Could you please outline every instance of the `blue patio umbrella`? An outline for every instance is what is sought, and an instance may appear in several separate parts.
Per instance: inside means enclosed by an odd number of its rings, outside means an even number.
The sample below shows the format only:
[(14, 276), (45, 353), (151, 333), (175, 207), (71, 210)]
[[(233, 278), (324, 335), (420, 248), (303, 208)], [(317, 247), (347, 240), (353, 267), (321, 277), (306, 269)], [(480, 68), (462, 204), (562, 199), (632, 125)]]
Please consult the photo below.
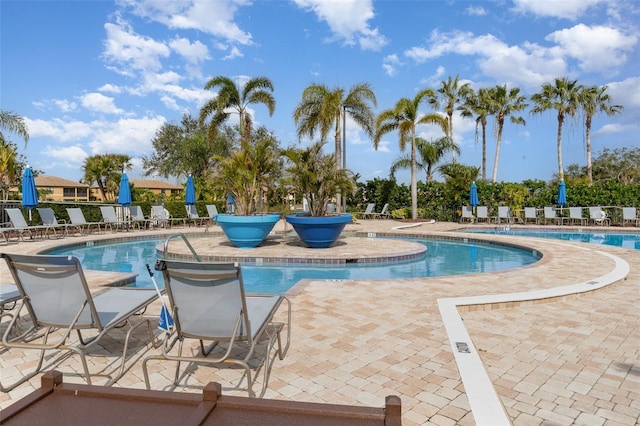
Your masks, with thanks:
[(192, 177), (190, 174), (187, 179), (186, 185), (185, 200), (185, 204), (190, 205), (196, 204), (195, 187), (194, 182)]
[(564, 181), (565, 180), (561, 180), (559, 184), (557, 202), (557, 204), (561, 206), (565, 206), (567, 203), (566, 185)]
[(471, 183), (471, 185), (469, 202), (472, 207), (478, 206), (479, 202), (478, 198), (478, 194), (477, 187), (475, 181)]
[(38, 195), (33, 174), (31, 168), (27, 165), (24, 171), (22, 179), (22, 206), (29, 209), (29, 223), (32, 219), (32, 214), (31, 210), (38, 205)]
[(118, 203), (124, 206), (130, 206), (132, 202), (132, 199), (129, 181), (126, 172), (122, 174), (120, 182), (118, 198)]

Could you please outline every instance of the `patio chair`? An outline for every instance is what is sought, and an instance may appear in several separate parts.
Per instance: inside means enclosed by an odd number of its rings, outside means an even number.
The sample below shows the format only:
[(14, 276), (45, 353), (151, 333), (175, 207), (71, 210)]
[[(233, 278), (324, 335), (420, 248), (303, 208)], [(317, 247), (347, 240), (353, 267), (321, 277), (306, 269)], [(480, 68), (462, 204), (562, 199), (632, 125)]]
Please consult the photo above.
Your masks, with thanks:
[(151, 221), (145, 217), (141, 207), (131, 205), (133, 206), (129, 206), (129, 212), (131, 224), (132, 228), (145, 229), (149, 228)]
[(640, 226), (640, 219), (637, 215), (637, 211), (636, 207), (624, 207), (622, 208), (623, 216), (623, 221), (622, 223), (623, 227), (626, 223), (630, 223), (635, 225), (636, 226)]
[[(92, 384), (86, 357), (109, 331), (127, 325), (119, 367), (110, 378), (106, 386), (113, 384), (124, 374), (127, 351), (132, 332), (142, 325), (147, 325), (151, 342), (154, 338), (149, 319), (133, 322), (131, 318), (159, 297), (155, 289), (111, 288), (94, 297), (91, 293), (78, 258), (72, 256), (24, 255), (2, 253), (21, 296), (15, 313), (4, 333), (2, 343), (7, 349), (35, 350), (41, 352), (34, 370), (23, 375), (19, 380), (8, 386), (2, 386), (5, 392), (28, 380), (41, 371), (46, 351), (68, 351), (80, 357), (84, 377), (87, 383)], [(24, 324), (18, 324), (17, 320), (24, 309), (30, 317), (29, 329), (23, 331)], [(113, 345), (113, 337), (108, 342), (110, 350)], [(71, 337), (75, 330), (77, 339)], [(101, 370), (101, 376), (106, 374)]]
[(507, 225), (512, 223), (512, 218), (511, 209), (507, 206), (499, 206), (498, 209), (498, 216), (496, 217), (496, 221), (499, 225), (502, 221), (506, 221)]
[(206, 205), (207, 210), (209, 217), (211, 217), (215, 222), (215, 218), (219, 213), (215, 204), (210, 204), (212, 205)]
[(482, 221), (489, 222), (490, 220), (488, 213), (488, 207), (486, 206), (477, 206), (476, 211), (476, 219), (478, 222)]
[(537, 224), (539, 223), (539, 219), (537, 213), (537, 209), (534, 207), (525, 207), (524, 210), (524, 224), (526, 224), (530, 222), (528, 221), (532, 221)]
[(101, 230), (101, 222), (87, 222), (81, 208), (66, 208), (67, 213), (69, 216), (72, 226), (79, 231), (80, 234), (86, 234), (90, 233), (92, 229), (96, 229), (99, 233)]
[(199, 225), (200, 226), (204, 225), (208, 226), (209, 222), (213, 221), (211, 217), (200, 217), (198, 213), (195, 205), (184, 204), (187, 212), (187, 217), (186, 221), (195, 225)]
[(353, 213), (353, 216), (356, 217), (359, 215), (364, 219), (370, 218), (374, 216), (373, 215), (375, 207), (375, 203), (368, 203), (367, 207), (366, 207), (365, 211), (361, 212), (357, 212)]
[(461, 216), (460, 223), (463, 223), (465, 220), (471, 222), (469, 223), (473, 223), (475, 219), (475, 217), (473, 213), (473, 207), (471, 206), (462, 206), (462, 212)]
[(378, 219), (387, 219), (391, 216), (390, 215), (388, 211), (389, 205), (388, 203), (385, 203), (382, 209), (379, 213), (374, 212), (372, 213), (372, 217)]
[(585, 224), (585, 220), (583, 217), (583, 211), (582, 207), (569, 207), (569, 216), (567, 219), (567, 223), (570, 224), (575, 224), (577, 223), (581, 225), (581, 226)]
[(607, 226), (610, 224), (610, 220), (607, 216), (606, 212), (602, 208), (598, 206), (589, 207), (590, 220), (594, 225)]
[(116, 227), (116, 231), (119, 229), (128, 229), (128, 222), (122, 218), (118, 218), (116, 211), (114, 207), (110, 205), (108, 206), (100, 206), (100, 210), (102, 215), (104, 227), (107, 228), (107, 227), (113, 231), (114, 227)]
[[(257, 396), (253, 389), (262, 368), (262, 388), (257, 397), (262, 397), (266, 390), (271, 369), (276, 357), (283, 360), (290, 344), (291, 304), (285, 296), (276, 294), (245, 294), (241, 270), (239, 264), (227, 263), (189, 262), (159, 259), (155, 267), (163, 272), (171, 313), (175, 324), (173, 332), (166, 334), (161, 354), (146, 357), (143, 362), (143, 370), (147, 390), (151, 387), (147, 365), (151, 359), (177, 361), (173, 387), (179, 386), (180, 362), (212, 365), (221, 368), (225, 367), (240, 368), (244, 374), (232, 389), (240, 389), (245, 377), (247, 382), (246, 389), (250, 397)], [(199, 340), (200, 354), (191, 355), (183, 353), (183, 344), (186, 339)], [(287, 302), (287, 322), (275, 322), (274, 317), (283, 301)], [(281, 335), (286, 327), (286, 341), (284, 346)], [(204, 341), (213, 342), (205, 348)], [(177, 351), (172, 351), (177, 342)], [(215, 350), (213, 356), (207, 356)]]
[(0, 285), (0, 319), (5, 316), (13, 316), (10, 312), (14, 308), (16, 303), (21, 297), (21, 296), (16, 285), (12, 284), (5, 285)]
[(543, 210), (544, 216), (543, 215), (544, 220), (544, 224), (546, 224), (549, 222), (557, 224), (560, 223), (561, 219), (556, 215), (556, 211), (555, 207), (549, 206), (545, 206)]
[(46, 227), (45, 234), (48, 238), (49, 231), (52, 231), (55, 236), (58, 236), (56, 231), (62, 231), (62, 237), (66, 236), (68, 232), (68, 228), (65, 220), (57, 218), (55, 213), (52, 208), (37, 208), (39, 214), (44, 226)]
[(159, 227), (164, 227), (166, 228), (172, 226), (176, 221), (180, 222), (185, 223), (185, 218), (172, 218), (169, 212), (161, 205), (157, 206), (152, 206), (151, 215), (152, 225)]
[(39, 225), (34, 225), (30, 226), (27, 222), (19, 208), (6, 208), (5, 211), (8, 214), (13, 230), (18, 233), (19, 239), (24, 242), (24, 234), (27, 233), (29, 234), (29, 238), (32, 239), (37, 236), (38, 232), (45, 233), (48, 227)]

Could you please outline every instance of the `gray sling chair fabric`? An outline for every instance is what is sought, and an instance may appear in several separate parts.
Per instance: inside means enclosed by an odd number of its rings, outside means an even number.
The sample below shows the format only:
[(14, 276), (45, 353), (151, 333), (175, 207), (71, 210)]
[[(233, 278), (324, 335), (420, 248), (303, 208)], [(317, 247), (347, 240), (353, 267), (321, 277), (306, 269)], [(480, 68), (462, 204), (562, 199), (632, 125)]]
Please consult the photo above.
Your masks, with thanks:
[[(6, 392), (26, 381), (41, 371), (45, 352), (49, 350), (69, 351), (80, 356), (85, 380), (91, 385), (91, 375), (88, 368), (86, 356), (105, 335), (114, 328), (128, 325), (118, 370), (109, 375), (108, 387), (114, 383), (124, 374), (127, 351), (132, 333), (138, 326), (147, 325), (151, 342), (155, 341), (149, 319), (132, 322), (131, 318), (158, 298), (157, 292), (153, 289), (121, 288), (111, 288), (93, 297), (78, 259), (71, 256), (23, 255), (2, 253), (21, 296), (11, 321), (3, 334), (2, 345), (10, 350), (14, 348), (40, 351), (40, 357), (35, 370), (22, 376), (18, 381), (8, 386), (0, 385), (0, 390)], [(24, 311), (29, 315), (31, 321), (28, 330), (23, 330), (24, 324), (19, 324), (17, 320)], [(73, 331), (77, 331), (77, 340), (71, 337)]]
[(0, 285), (0, 319), (5, 316), (13, 316), (10, 311), (14, 309), (16, 302), (21, 298), (20, 294), (16, 285), (10, 284), (5, 285)]
[(132, 228), (145, 229), (150, 228), (151, 220), (145, 217), (141, 207), (132, 205), (133, 206), (129, 206), (129, 211)]
[(50, 230), (57, 237), (57, 231), (62, 231), (61, 238), (66, 236), (68, 232), (66, 221), (62, 220), (58, 220), (52, 208), (37, 208), (37, 210), (43, 223), (46, 228), (45, 232), (45, 236), (48, 236)]
[(81, 208), (66, 208), (72, 226), (78, 229), (81, 235), (90, 233), (92, 228), (96, 229), (99, 233), (101, 230), (101, 222), (87, 222)]
[(28, 233), (31, 240), (36, 236), (37, 236), (38, 232), (44, 234), (47, 229), (47, 227), (43, 225), (29, 225), (26, 220), (19, 208), (6, 208), (5, 211), (8, 215), (10, 221), (12, 225), (12, 230), (18, 234), (20, 240), (24, 241), (23, 233)]
[[(240, 265), (231, 263), (190, 262), (167, 260), (158, 260), (156, 269), (162, 270), (171, 313), (175, 324), (173, 331), (166, 334), (161, 355), (148, 356), (143, 362), (143, 371), (147, 389), (151, 388), (147, 364), (151, 359), (177, 361), (173, 387), (180, 386), (180, 362), (214, 365), (219, 368), (227, 367), (241, 367), (244, 373), (233, 389), (240, 389), (245, 377), (247, 381), (246, 389), (250, 397), (262, 397), (267, 389), (270, 372), (276, 357), (284, 359), (290, 342), (291, 304), (285, 296), (276, 294), (257, 294), (245, 295)], [(195, 339), (200, 341), (200, 353), (194, 356), (183, 355), (183, 344), (186, 339)], [(275, 322), (274, 317), (283, 301), (287, 302), (287, 322)], [(262, 389), (257, 395), (252, 388), (260, 375), (260, 368), (263, 374)], [(286, 327), (286, 342), (283, 346), (281, 335)], [(213, 342), (206, 348), (204, 341)], [(177, 351), (172, 351), (177, 342)]]

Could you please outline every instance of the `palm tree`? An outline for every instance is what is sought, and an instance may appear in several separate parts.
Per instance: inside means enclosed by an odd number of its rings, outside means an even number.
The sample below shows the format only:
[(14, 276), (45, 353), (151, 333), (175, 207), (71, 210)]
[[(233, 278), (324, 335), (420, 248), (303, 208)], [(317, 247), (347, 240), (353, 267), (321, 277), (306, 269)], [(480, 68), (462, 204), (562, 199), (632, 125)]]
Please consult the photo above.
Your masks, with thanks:
[[(416, 159), (416, 166), (424, 169), (426, 174), (426, 181), (429, 182), (433, 181), (433, 173), (435, 165), (440, 162), (447, 152), (454, 150), (459, 154), (461, 149), (458, 145), (452, 145), (449, 137), (445, 136), (434, 141), (428, 141), (422, 138), (416, 137), (416, 149), (419, 159)], [(393, 177), (397, 170), (404, 169), (411, 169), (411, 159), (409, 155), (404, 155), (391, 164), (390, 173)]]
[[(332, 90), (324, 85), (315, 83), (304, 89), (300, 104), (295, 108), (293, 116), (297, 129), (298, 138), (307, 136), (312, 139), (319, 130), (321, 142), (325, 142), (332, 128), (334, 129), (335, 143), (335, 162), (337, 167), (341, 167), (341, 161), (343, 156), (341, 145), (343, 135), (341, 135), (341, 124), (347, 114), (369, 137), (373, 137), (375, 130), (374, 115), (373, 110), (377, 105), (376, 97), (369, 83), (360, 83), (353, 85), (345, 96), (345, 89), (337, 86)], [(341, 205), (340, 195), (337, 194), (337, 205)]]
[[(457, 105), (461, 104), (472, 89), (470, 87), (468, 83), (459, 86), (459, 76), (457, 75), (453, 80), (450, 75), (446, 81), (441, 81), (441, 86), (437, 90), (437, 95), (431, 96), (430, 102), (435, 109), (440, 109), (440, 102), (438, 98), (440, 98), (442, 102), (444, 111), (448, 118), (448, 127), (447, 134), (451, 139), (452, 143), (456, 143), (454, 141), (453, 115)], [(452, 161), (455, 162), (455, 152), (452, 150)]]
[(382, 136), (397, 129), (399, 133), (399, 146), (403, 152), (409, 139), (411, 146), (411, 152), (410, 156), (411, 166), (411, 187), (412, 209), (412, 218), (417, 220), (417, 199), (416, 142), (416, 126), (423, 124), (436, 124), (440, 126), (445, 134), (447, 133), (447, 119), (441, 115), (436, 113), (424, 115), (420, 115), (418, 109), (421, 102), (426, 101), (436, 96), (432, 89), (422, 89), (412, 100), (407, 98), (401, 98), (396, 104), (394, 108), (381, 112), (376, 121), (376, 130), (373, 142), (375, 148), (377, 151)]
[(357, 125), (363, 129), (368, 136), (373, 137), (375, 128), (373, 108), (377, 107), (377, 101), (374, 93), (369, 83), (358, 83), (351, 87), (345, 97), (345, 89), (340, 87), (330, 90), (327, 86), (319, 84), (313, 84), (304, 90), (300, 104), (295, 108), (293, 116), (297, 127), (298, 138), (306, 136), (312, 139), (319, 130), (321, 141), (325, 141), (331, 129), (334, 128), (335, 142), (335, 163), (340, 168), (342, 155), (341, 150), (341, 120), (344, 119), (343, 114), (347, 114)]
[(102, 154), (88, 157), (83, 164), (84, 172), (83, 182), (90, 186), (96, 182), (104, 200), (115, 200), (118, 189), (121, 176), (127, 170), (132, 170), (131, 159), (128, 155), (120, 154)]
[(577, 83), (577, 80), (569, 80), (565, 77), (555, 79), (555, 84), (547, 83), (543, 83), (541, 92), (532, 95), (531, 100), (536, 104), (531, 110), (531, 114), (538, 114), (551, 109), (557, 110), (557, 119), (558, 123), (557, 132), (558, 176), (560, 180), (564, 179), (563, 163), (562, 158), (562, 129), (566, 116), (574, 117), (580, 105), (578, 93), (580, 88)]
[(585, 116), (585, 135), (587, 159), (587, 174), (589, 185), (593, 184), (591, 152), (591, 129), (593, 116), (602, 111), (609, 116), (613, 116), (614, 114), (621, 113), (624, 107), (621, 105), (611, 105), (612, 100), (610, 96), (607, 92), (608, 86), (596, 86), (586, 87), (582, 86), (579, 92), (579, 101)]
[(497, 124), (496, 135), (496, 149), (495, 156), (492, 179), (493, 184), (497, 181), (497, 174), (499, 157), (503, 130), (506, 117), (510, 117), (510, 121), (514, 124), (527, 125), (523, 117), (511, 115), (517, 112), (521, 111), (527, 107), (529, 103), (525, 103), (526, 97), (519, 94), (521, 89), (517, 88), (508, 89), (506, 84), (502, 86), (498, 85), (489, 90), (489, 95), (490, 105), (489, 109), (494, 116)]
[(200, 111), (199, 121), (202, 126), (209, 116), (213, 116), (209, 125), (209, 139), (212, 141), (220, 126), (229, 119), (230, 113), (238, 113), (239, 119), (240, 138), (244, 140), (249, 140), (251, 136), (252, 124), (252, 118), (247, 109), (250, 104), (262, 103), (266, 106), (271, 117), (275, 110), (275, 99), (272, 94), (274, 89), (272, 81), (265, 77), (256, 77), (249, 80), (241, 87), (225, 76), (218, 76), (210, 79), (205, 86), (205, 90), (219, 87), (218, 95), (206, 102)]
[(481, 166), (482, 174), (482, 179), (486, 181), (486, 165), (487, 157), (486, 153), (487, 147), (486, 131), (487, 123), (487, 119), (491, 114), (490, 109), (491, 105), (489, 97), (489, 89), (481, 88), (476, 93), (472, 89), (465, 97), (464, 103), (460, 106), (460, 110), (463, 117), (471, 117), (476, 114), (475, 123), (476, 121), (476, 144), (478, 139), (478, 127), (481, 127), (482, 137), (482, 162)]
[(8, 131), (17, 134), (23, 138), (26, 146), (29, 138), (27, 127), (24, 121), (24, 118), (10, 111), (0, 110), (0, 143), (5, 146), (7, 142), (3, 133), (2, 134), (2, 130)]

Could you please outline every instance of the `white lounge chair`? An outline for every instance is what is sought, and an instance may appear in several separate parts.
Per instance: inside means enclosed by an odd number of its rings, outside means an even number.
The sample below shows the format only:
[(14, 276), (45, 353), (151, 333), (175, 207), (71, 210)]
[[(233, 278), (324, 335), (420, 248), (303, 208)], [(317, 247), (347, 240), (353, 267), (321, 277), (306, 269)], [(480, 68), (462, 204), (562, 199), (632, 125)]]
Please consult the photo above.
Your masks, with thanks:
[(571, 224), (575, 224), (577, 223), (581, 226), (585, 224), (585, 220), (583, 216), (583, 211), (582, 207), (569, 207), (569, 216), (567, 219), (567, 223)]
[(373, 217), (375, 207), (375, 203), (368, 203), (367, 207), (366, 207), (365, 211), (361, 212), (357, 212), (353, 213), (353, 216), (356, 217), (359, 215), (364, 219), (371, 218)]
[(622, 208), (623, 216), (623, 227), (626, 223), (630, 223), (636, 226), (640, 226), (640, 219), (637, 215), (637, 211), (636, 207), (624, 207)]
[(607, 226), (610, 225), (610, 220), (605, 211), (601, 207), (597, 206), (589, 207), (590, 220), (593, 225)]
[(149, 228), (151, 221), (145, 217), (141, 207), (132, 205), (129, 208), (130, 219), (132, 227), (140, 229), (145, 229)]
[[(160, 260), (155, 267), (163, 272), (166, 290), (170, 303), (170, 309), (175, 325), (171, 334), (166, 334), (161, 355), (153, 355), (145, 358), (142, 365), (147, 389), (151, 389), (147, 365), (150, 360), (177, 361), (173, 386), (179, 386), (180, 362), (207, 364), (220, 368), (229, 367), (241, 369), (243, 375), (233, 389), (239, 389), (245, 378), (247, 382), (246, 390), (250, 396), (262, 397), (266, 390), (271, 369), (276, 357), (283, 359), (288, 349), (290, 340), (291, 306), (286, 296), (274, 294), (245, 295), (241, 269), (238, 264), (226, 263), (190, 262), (167, 260)], [(287, 302), (287, 322), (275, 322), (274, 317), (283, 301)], [(189, 339), (199, 340), (199, 354), (191, 355), (192, 349), (183, 350), (183, 343)], [(253, 392), (254, 381), (261, 372), (263, 376), (261, 393)], [(286, 342), (281, 338), (286, 327)], [(258, 343), (261, 347), (260, 354), (256, 351)], [(213, 342), (206, 348), (204, 341)], [(177, 352), (173, 350), (177, 342)]]
[(524, 210), (524, 224), (526, 224), (532, 221), (537, 224), (539, 223), (539, 219), (537, 213), (537, 209), (534, 207), (525, 207)]
[(195, 205), (185, 204), (187, 215), (187, 221), (196, 225), (204, 225), (208, 226), (208, 225), (213, 219), (209, 217), (200, 217), (198, 213)]
[(391, 216), (390, 215), (388, 211), (389, 205), (388, 203), (385, 203), (382, 209), (379, 213), (374, 212), (373, 214), (372, 212), (372, 217), (376, 219), (387, 219)]
[(100, 206), (100, 210), (102, 215), (104, 227), (109, 227), (113, 232), (114, 226), (116, 230), (121, 229), (128, 229), (129, 222), (122, 217), (118, 217), (114, 206), (108, 205), (110, 206)]
[(487, 206), (477, 206), (476, 211), (476, 219), (479, 223), (481, 221), (489, 222), (490, 220)]
[(544, 210), (544, 222), (546, 225), (549, 221), (556, 224), (560, 223), (561, 219), (557, 217), (555, 207), (549, 206), (545, 206), (543, 212)]
[(460, 222), (463, 223), (465, 220), (471, 222), (469, 223), (473, 223), (475, 219), (475, 217), (473, 213), (473, 207), (471, 206), (462, 206), (462, 210)]
[[(129, 341), (133, 331), (140, 326), (147, 325), (151, 342), (154, 338), (149, 319), (131, 322), (133, 315), (143, 310), (158, 297), (155, 289), (111, 288), (94, 297), (91, 293), (78, 258), (70, 256), (24, 255), (2, 253), (21, 296), (16, 311), (2, 337), (2, 343), (7, 349), (33, 350), (41, 352), (36, 367), (13, 384), (1, 388), (5, 392), (19, 385), (41, 371), (46, 350), (68, 351), (80, 357), (85, 380), (91, 385), (91, 377), (86, 358), (90, 350), (112, 329), (128, 325), (118, 370), (111, 373), (107, 386), (114, 383), (125, 373), (125, 363)], [(30, 327), (25, 331), (17, 321), (23, 310), (30, 316)], [(77, 340), (71, 336), (77, 333)], [(101, 371), (100, 376), (106, 375)]]
[(166, 228), (172, 226), (176, 222), (180, 222), (185, 223), (185, 218), (172, 218), (169, 212), (161, 204), (156, 206), (152, 206), (151, 215), (152, 225), (159, 227), (164, 227)]
[(503, 221), (504, 221), (508, 224), (512, 224), (512, 220), (511, 209), (507, 206), (499, 206), (498, 209), (498, 215), (496, 219), (497, 223), (499, 224)]

